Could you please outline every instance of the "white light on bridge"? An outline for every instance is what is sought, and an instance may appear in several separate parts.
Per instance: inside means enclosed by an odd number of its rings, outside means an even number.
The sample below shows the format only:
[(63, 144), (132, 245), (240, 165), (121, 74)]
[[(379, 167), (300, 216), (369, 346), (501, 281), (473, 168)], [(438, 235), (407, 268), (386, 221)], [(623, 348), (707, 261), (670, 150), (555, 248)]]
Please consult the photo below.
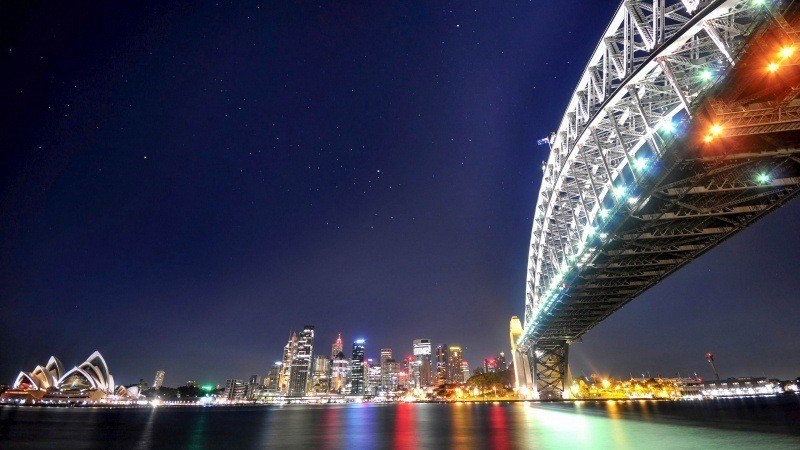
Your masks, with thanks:
[(633, 164), (635, 169), (640, 172), (646, 170), (649, 164), (649, 159), (640, 157), (635, 159)]
[(758, 183), (762, 184), (766, 184), (770, 183), (771, 179), (771, 177), (766, 173), (761, 173), (757, 175), (756, 180)]
[(621, 199), (624, 198), (627, 194), (627, 189), (622, 186), (618, 186), (613, 188), (613, 192), (616, 197)]
[(705, 82), (710, 81), (713, 77), (713, 73), (712, 71), (708, 69), (703, 69), (699, 74), (699, 78), (703, 81)]

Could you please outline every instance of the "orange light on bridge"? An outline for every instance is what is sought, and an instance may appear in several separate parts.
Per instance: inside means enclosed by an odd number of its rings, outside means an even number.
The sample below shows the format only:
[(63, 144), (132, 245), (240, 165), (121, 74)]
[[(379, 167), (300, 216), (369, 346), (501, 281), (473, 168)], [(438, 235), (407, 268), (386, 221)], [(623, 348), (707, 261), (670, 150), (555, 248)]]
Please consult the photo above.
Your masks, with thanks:
[(777, 72), (777, 71), (780, 67), (780, 65), (779, 64), (775, 62), (772, 62), (768, 64), (767, 69), (768, 72), (773, 73)]
[(717, 124), (713, 124), (710, 128), (710, 134), (713, 136), (718, 136), (722, 133), (723, 129), (722, 125)]
[(788, 58), (794, 54), (795, 48), (794, 46), (786, 46), (780, 49), (779, 56), (784, 59)]

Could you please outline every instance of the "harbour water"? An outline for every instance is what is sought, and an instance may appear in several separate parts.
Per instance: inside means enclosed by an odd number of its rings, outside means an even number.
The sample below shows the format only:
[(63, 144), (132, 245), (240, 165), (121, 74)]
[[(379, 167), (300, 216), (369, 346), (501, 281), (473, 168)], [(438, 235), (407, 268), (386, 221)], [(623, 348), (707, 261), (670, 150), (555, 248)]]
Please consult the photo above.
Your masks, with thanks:
[(553, 403), (350, 404), (346, 405), (221, 407), (96, 408), (0, 407), (0, 448), (228, 448), (544, 448), (650, 448), (654, 449), (769, 448), (800, 449), (800, 400), (795, 396), (779, 398), (742, 399), (672, 402), (649, 401), (645, 400)]

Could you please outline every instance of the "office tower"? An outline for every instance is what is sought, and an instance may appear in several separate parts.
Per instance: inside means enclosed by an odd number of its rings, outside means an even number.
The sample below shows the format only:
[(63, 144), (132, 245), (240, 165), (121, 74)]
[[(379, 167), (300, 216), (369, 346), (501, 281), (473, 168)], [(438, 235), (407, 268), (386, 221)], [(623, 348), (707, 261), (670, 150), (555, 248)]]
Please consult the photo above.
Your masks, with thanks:
[(498, 371), (497, 359), (493, 356), (491, 356), (483, 361), (483, 373), (493, 373)]
[(392, 359), (392, 352), (391, 348), (384, 348), (380, 350), (380, 363), (383, 364), (383, 362), (387, 360)]
[(296, 355), (298, 338), (296, 333), (293, 332), (284, 348), (282, 365), (281, 366), (281, 371), (279, 381), (279, 393), (282, 395), (288, 395), (290, 386), (292, 363)]
[(364, 395), (365, 393), (365, 340), (362, 339), (354, 341), (352, 353), (350, 373), (350, 395)]
[(386, 359), (381, 366), (381, 380), (380, 384), (381, 388), (384, 392), (393, 392), (397, 390), (400, 382), (400, 370), (399, 363), (393, 359)]
[(297, 337), (296, 350), (291, 365), (289, 392), (288, 396), (304, 396), (308, 393), (311, 381), (310, 376), (312, 368), (313, 347), (314, 339), (314, 327), (311, 325), (305, 325), (303, 331), (299, 333)]
[(499, 371), (504, 371), (508, 368), (507, 365), (505, 357), (505, 353), (501, 351), (498, 356), (497, 359), (497, 366), (496, 370)]
[(165, 375), (165, 371), (161, 370), (160, 370), (156, 372), (155, 379), (153, 385), (153, 389), (158, 390), (163, 384), (164, 379)]
[(431, 344), (429, 339), (417, 339), (413, 341), (414, 362), (413, 371), (413, 377), (415, 386), (421, 388), (432, 386), (431, 359)]
[(331, 392), (339, 394), (344, 394), (347, 386), (349, 376), (350, 362), (341, 350), (335, 357), (332, 362), (331, 373)]
[(244, 398), (248, 400), (254, 400), (257, 393), (259, 389), (259, 377), (256, 373), (250, 377), (248, 382), (244, 390)]
[(510, 321), (510, 331), (511, 353), (515, 378), (515, 387), (522, 392), (523, 396), (527, 396), (533, 394), (533, 380), (530, 363), (529, 364), (528, 354), (517, 347), (517, 343), (520, 339), (524, 331), (521, 321), (517, 316), (513, 316)]
[(366, 392), (370, 395), (377, 395), (377, 394), (381, 387), (382, 371), (382, 366), (379, 362), (374, 360), (370, 358), (371, 359), (367, 359), (367, 364), (368, 382), (366, 385)]
[(449, 349), (447, 365), (447, 379), (448, 383), (463, 383), (462, 362), (462, 351), (460, 347), (450, 345)]
[(470, 370), (469, 365), (467, 361), (462, 361), (461, 367), (462, 373), (462, 382), (466, 382), (470, 377)]
[(447, 374), (447, 365), (449, 357), (449, 349), (447, 345), (438, 345), (436, 348), (435, 377), (435, 384), (440, 385), (447, 383), (448, 379)]
[(330, 391), (331, 360), (325, 355), (316, 355), (313, 360), (314, 361), (313, 366), (312, 391), (317, 394), (322, 393), (326, 393)]
[(242, 380), (232, 379), (228, 379), (226, 382), (226, 386), (224, 392), (224, 397), (230, 401), (242, 400), (244, 397), (245, 386)]
[(281, 361), (276, 361), (270, 369), (267, 376), (264, 381), (264, 386), (267, 391), (271, 393), (275, 394), (279, 393), (279, 389), (281, 373), (283, 364)]
[(338, 333), (338, 336), (332, 346), (331, 357), (331, 361), (335, 360), (338, 354), (343, 352), (343, 343), (341, 335), (341, 333)]
[(379, 385), (382, 390), (387, 390), (387, 384), (386, 382), (389, 378), (389, 372), (386, 366), (386, 361), (394, 361), (392, 358), (392, 350), (389, 348), (381, 349), (380, 365), (381, 377)]

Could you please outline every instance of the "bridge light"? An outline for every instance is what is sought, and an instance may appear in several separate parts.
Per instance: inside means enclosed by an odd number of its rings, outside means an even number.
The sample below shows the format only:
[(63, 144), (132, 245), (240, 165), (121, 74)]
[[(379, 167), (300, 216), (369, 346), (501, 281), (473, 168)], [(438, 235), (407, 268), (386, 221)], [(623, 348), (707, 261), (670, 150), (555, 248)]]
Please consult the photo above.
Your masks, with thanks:
[(699, 77), (701, 81), (707, 82), (711, 80), (713, 77), (713, 73), (712, 71), (708, 69), (704, 69), (699, 73)]
[(671, 120), (665, 119), (659, 123), (658, 128), (665, 132), (666, 133), (670, 134), (674, 132), (676, 127), (673, 121)]
[(597, 228), (591, 225), (586, 227), (586, 233), (587, 237), (589, 236), (593, 236), (597, 230)]
[(706, 135), (703, 139), (703, 140), (705, 143), (709, 143), (713, 141), (714, 137), (711, 135)]
[(605, 233), (600, 233), (599, 236), (601, 239), (604, 239), (608, 237), (608, 233), (603, 232)]
[(710, 134), (715, 137), (720, 135), (723, 131), (724, 128), (721, 125), (717, 124), (713, 124), (710, 128)]
[(753, 5), (760, 6), (764, 5), (765, 4), (765, 0), (753, 0)]
[(772, 62), (768, 64), (767, 69), (768, 72), (773, 73), (777, 72), (777, 71), (780, 67), (780, 65), (779, 64), (775, 62)]
[(636, 203), (639, 200), (638, 197), (631, 197), (627, 199), (628, 203), (632, 205)]
[(602, 218), (604, 219), (608, 217), (609, 213), (609, 211), (608, 210), (604, 208), (600, 208), (598, 212), (598, 215)]
[(771, 179), (771, 177), (766, 173), (761, 173), (757, 175), (756, 180), (758, 183), (762, 184), (766, 184), (770, 183)]
[(633, 163), (634, 164), (634, 168), (639, 171), (644, 171), (647, 167), (650, 161), (646, 158), (639, 157), (641, 158), (636, 158)]
[(613, 188), (613, 192), (616, 197), (619, 198), (623, 198), (625, 197), (627, 193), (627, 189), (622, 186), (618, 186)]
[(793, 46), (786, 46), (780, 49), (779, 56), (784, 59), (790, 57), (794, 53), (795, 49)]

